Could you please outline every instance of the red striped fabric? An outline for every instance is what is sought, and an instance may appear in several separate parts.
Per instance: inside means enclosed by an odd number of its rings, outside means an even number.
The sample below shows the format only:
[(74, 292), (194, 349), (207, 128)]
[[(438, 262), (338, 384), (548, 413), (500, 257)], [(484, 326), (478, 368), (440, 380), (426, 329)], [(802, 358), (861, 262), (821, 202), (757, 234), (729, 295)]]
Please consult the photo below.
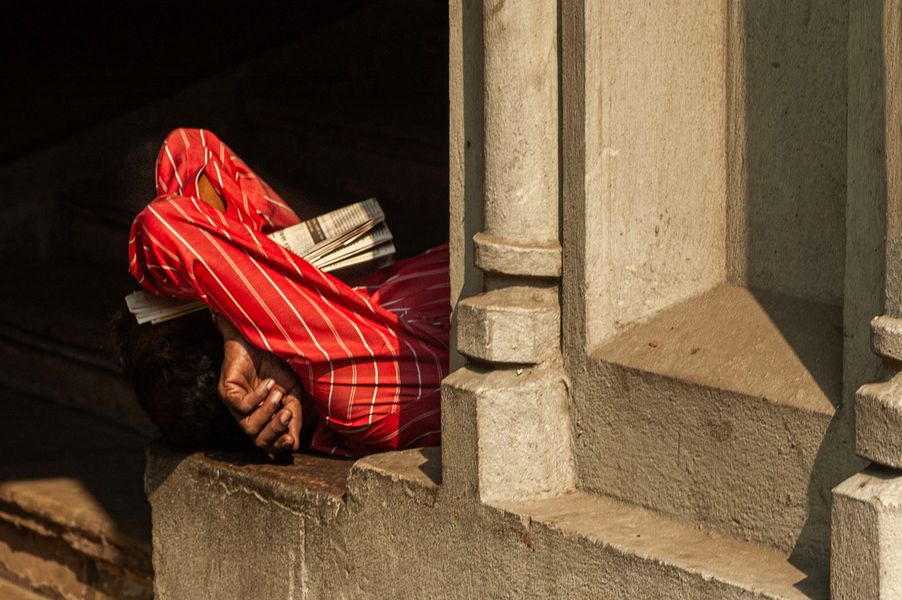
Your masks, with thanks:
[[(129, 246), (130, 272), (147, 291), (163, 296), (201, 300), (233, 322), (249, 342), (284, 358), (297, 373), (316, 406), (319, 419), (311, 442), (314, 450), (352, 456), (383, 450), (437, 444), (440, 439), (440, 381), (447, 375), (450, 303), (447, 243), (368, 276), (353, 288), (266, 238), (267, 233), (300, 222), (290, 207), (210, 131), (180, 128), (166, 138), (156, 164), (157, 197), (134, 219)], [(198, 181), (204, 172), (228, 205), (224, 214), (198, 199)]]

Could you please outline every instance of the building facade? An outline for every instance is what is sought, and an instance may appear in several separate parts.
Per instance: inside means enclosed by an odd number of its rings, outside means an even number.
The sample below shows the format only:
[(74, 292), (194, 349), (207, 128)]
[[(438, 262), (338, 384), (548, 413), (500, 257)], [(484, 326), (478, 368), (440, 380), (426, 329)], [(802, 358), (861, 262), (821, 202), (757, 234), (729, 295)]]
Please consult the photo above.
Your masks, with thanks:
[(454, 371), (443, 384), (443, 447), (372, 456), (334, 474), (336, 488), (313, 462), (289, 474), (247, 468), (213, 456), (183, 456), (152, 448), (146, 482), (154, 514), (154, 560), (157, 598), (297, 597), (819, 598), (891, 599), (902, 593), (902, 384), (897, 378), (902, 345), (902, 1), (812, 2), (573, 0), (450, 1), (450, 194)]

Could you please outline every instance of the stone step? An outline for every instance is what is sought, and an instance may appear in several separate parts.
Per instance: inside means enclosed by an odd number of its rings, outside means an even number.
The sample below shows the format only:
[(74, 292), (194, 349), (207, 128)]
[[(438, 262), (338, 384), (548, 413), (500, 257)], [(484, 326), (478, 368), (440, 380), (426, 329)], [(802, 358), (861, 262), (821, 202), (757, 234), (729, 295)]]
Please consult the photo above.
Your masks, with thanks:
[(155, 431), (135, 399), (133, 392), (122, 378), (114, 354), (110, 324), (112, 315), (122, 303), (122, 297), (137, 287), (126, 273), (107, 267), (82, 262), (46, 260), (0, 264), (0, 276), (3, 280), (5, 293), (0, 296), (0, 385), (22, 392), (78, 408), (148, 435)]
[(77, 411), (9, 390), (0, 390), (0, 578), (48, 598), (69, 599), (84, 598), (149, 600), (152, 596), (149, 509), (143, 494), (144, 438)]
[[(155, 557), (155, 591), (157, 600), (184, 598), (229, 600), (257, 589), (264, 597), (443, 598), (643, 598), (800, 600), (828, 598), (825, 569), (805, 571), (790, 564), (785, 552), (700, 529), (696, 524), (600, 496), (573, 491), (558, 497), (488, 506), (447, 492), (441, 485), (441, 453), (439, 447), (374, 455), (352, 463), (323, 457), (296, 455), (293, 465), (275, 466), (252, 454), (182, 454), (155, 445), (148, 453), (147, 489), (153, 510)], [(238, 578), (234, 564), (246, 565)], [(235, 523), (255, 524), (251, 527), (228, 526)], [(208, 519), (190, 518), (197, 514), (209, 515)]]
[(592, 354), (588, 379), (574, 384), (575, 450), (579, 487), (590, 492), (615, 497), (773, 546), (799, 558), (824, 562), (829, 548), (830, 489), (863, 466), (854, 456), (852, 421), (842, 407), (842, 314), (839, 308), (728, 285), (678, 304), (614, 336)]
[(39, 595), (25, 588), (20, 587), (8, 581), (0, 579), (0, 598), (7, 600), (46, 600), (47, 596)]

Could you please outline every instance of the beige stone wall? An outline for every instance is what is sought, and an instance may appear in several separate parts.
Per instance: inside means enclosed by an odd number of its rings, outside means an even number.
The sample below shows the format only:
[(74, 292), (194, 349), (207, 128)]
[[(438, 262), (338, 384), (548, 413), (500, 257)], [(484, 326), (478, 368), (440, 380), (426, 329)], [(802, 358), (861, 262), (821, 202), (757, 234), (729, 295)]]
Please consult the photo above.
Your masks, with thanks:
[(585, 2), (585, 183), (586, 305), (590, 347), (622, 327), (725, 281), (841, 306), (844, 290), (846, 227), (846, 114), (848, 7), (844, 2), (665, 2), (646, 5), (625, 1)]
[[(829, 489), (861, 466), (852, 452), (850, 413), (838, 409), (844, 396), (838, 375), (844, 370), (841, 307), (845, 295), (847, 221), (852, 233), (850, 263), (859, 284), (871, 291), (881, 268), (870, 263), (873, 236), (879, 236), (879, 198), (859, 183), (854, 211), (847, 212), (846, 193), (849, 4), (842, 2), (662, 2), (641, 6), (635, 2), (568, 0), (562, 3), (564, 270), (562, 293), (563, 348), (572, 384), (571, 417), (579, 488), (620, 498), (764, 542), (803, 557), (823, 559), (829, 538)], [(750, 287), (748, 307), (735, 306), (711, 323), (701, 295), (732, 296), (730, 284)], [(861, 329), (873, 309), (874, 294), (857, 293), (844, 324)], [(793, 358), (772, 369), (761, 358), (785, 346)], [(694, 322), (695, 344), (668, 333)], [(874, 370), (873, 360), (854, 364), (857, 382)], [(871, 158), (858, 150), (856, 168), (873, 169)], [(780, 393), (761, 393), (755, 383), (769, 380)], [(723, 376), (715, 385), (697, 378), (697, 372)], [(855, 135), (865, 136), (874, 123), (857, 123)], [(860, 356), (862, 337), (853, 346)]]
[(593, 342), (674, 302), (706, 290), (725, 278), (726, 167), (725, 162), (725, 3), (719, 0), (692, 2), (673, 1), (644, 4), (626, 0), (587, 3), (585, 42), (587, 60), (585, 77), (586, 109), (586, 222), (588, 309)]
[(729, 168), (742, 184), (732, 191), (729, 267), (730, 281), (835, 305), (842, 305), (845, 245), (847, 40), (850, 8), (846, 1), (770, 0), (735, 3), (731, 24), (732, 52), (726, 60), (738, 63), (731, 68), (735, 90), (733, 124), (740, 131), (731, 148)]

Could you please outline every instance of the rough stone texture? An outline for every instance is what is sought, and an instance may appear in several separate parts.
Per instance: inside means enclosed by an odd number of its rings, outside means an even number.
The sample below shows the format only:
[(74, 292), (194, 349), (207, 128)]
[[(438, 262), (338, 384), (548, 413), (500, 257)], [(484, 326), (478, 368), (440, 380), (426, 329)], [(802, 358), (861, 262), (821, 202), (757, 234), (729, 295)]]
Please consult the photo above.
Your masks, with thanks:
[(744, 169), (744, 186), (728, 202), (733, 205), (730, 214), (732, 239), (728, 239), (728, 278), (733, 282), (836, 305), (843, 302), (846, 232), (847, 104), (847, 53), (849, 2), (792, 0), (783, 2), (739, 2), (742, 13), (730, 33), (731, 38), (738, 37), (729, 61), (741, 61), (742, 81), (730, 83), (743, 97), (742, 112), (735, 112), (729, 117), (741, 128), (744, 146), (741, 163), (731, 156), (731, 168)]
[(151, 598), (150, 513), (142, 491), (144, 439), (79, 413), (4, 390), (0, 411), (0, 577), (54, 598), (95, 598), (99, 600), (145, 600)]
[(688, 3), (673, 1), (639, 5), (629, 0), (586, 2), (581, 20), (582, 46), (571, 49), (582, 72), (572, 74), (578, 89), (563, 91), (583, 96), (572, 100), (583, 113), (565, 128), (578, 136), (572, 141), (583, 150), (582, 162), (566, 161), (567, 168), (582, 171), (571, 175), (578, 191), (568, 199), (585, 205), (565, 229), (565, 254), (582, 245), (580, 273), (563, 301), (586, 305), (584, 318), (590, 345), (595, 345), (624, 325), (643, 318), (664, 307), (709, 288), (725, 278), (726, 255), (725, 224), (726, 206), (724, 30), (726, 4), (715, 0)]
[(46, 600), (46, 596), (40, 596), (26, 589), (14, 585), (10, 582), (0, 579), (0, 598), (7, 600)]
[[(573, 394), (574, 444), (580, 487), (618, 496), (775, 545), (801, 558), (824, 562), (829, 540), (829, 489), (863, 464), (854, 455), (851, 402), (855, 387), (877, 375), (878, 363), (866, 353), (867, 320), (882, 309), (882, 253), (884, 228), (880, 149), (882, 66), (874, 57), (882, 49), (889, 72), (900, 65), (896, 29), (899, 2), (888, 2), (883, 36), (875, 35), (874, 20), (884, 2), (853, 12), (848, 2), (658, 2), (638, 7), (636, 2), (561, 1), (561, 58), (563, 204), (562, 345)], [(888, 158), (887, 171), (900, 182), (898, 165)], [(846, 99), (859, 113), (846, 122)], [(902, 96), (887, 86), (888, 104)], [(746, 286), (730, 293), (725, 281)], [(885, 130), (897, 136), (897, 120)]]
[(884, 0), (883, 4), (883, 21), (882, 34), (885, 101), (885, 140), (886, 210), (887, 227), (886, 241), (886, 313), (895, 317), (902, 317), (902, 3), (898, 0)]
[(873, 318), (870, 323), (871, 331), (871, 348), (875, 354), (898, 361), (902, 361), (902, 319), (885, 315), (881, 315)]
[(457, 350), (463, 354), (475, 359), (503, 363), (535, 364), (554, 356), (559, 351), (560, 319), (557, 288), (541, 289), (519, 286), (491, 291), (459, 301), (457, 309)]
[(831, 592), (833, 600), (888, 600), (902, 597), (902, 571), (898, 568), (902, 560), (902, 480), (897, 472), (872, 467), (853, 476), (835, 488), (832, 522)]
[[(483, 289), (482, 271), (475, 266), (473, 236), (483, 228), (483, 189), (484, 173), (483, 114), (482, 3), (453, 0), (449, 2), (449, 135), (450, 145), (449, 218), (450, 228), (449, 235), (451, 304), (453, 308), (451, 339), (456, 339), (456, 307), (458, 299), (480, 293)], [(450, 361), (452, 370), (463, 366), (464, 359), (452, 347)]]
[(574, 483), (570, 443), (567, 388), (561, 371), (552, 363), (540, 367), (524, 369), (510, 369), (482, 372), (470, 367), (459, 369), (444, 380), (442, 391), (443, 436), (443, 457), (447, 463), (447, 479), (451, 488), (463, 494), (477, 492), (483, 501), (513, 498), (547, 496), (571, 489)]
[(597, 350), (595, 356), (637, 370), (651, 372), (712, 388), (744, 393), (766, 399), (771, 402), (830, 416), (839, 403), (842, 391), (841, 312), (837, 307), (812, 303), (787, 296), (729, 285), (723, 285), (662, 312), (646, 322), (625, 331)]
[(863, 384), (880, 379), (881, 359), (871, 353), (871, 318), (884, 312), (885, 235), (886, 229), (886, 170), (884, 144), (884, 82), (882, 58), (882, 40), (883, 2), (859, 3), (849, 10), (847, 142), (848, 146), (845, 268), (844, 272), (843, 327), (843, 404), (850, 404), (857, 389)]
[(188, 598), (207, 599), (284, 598), (289, 599), (303, 597), (307, 586), (306, 537), (306, 519), (333, 519), (339, 509), (350, 461), (298, 455), (291, 467), (260, 464), (262, 455), (225, 453), (195, 456), (192, 461), (158, 446), (150, 451), (145, 482), (147, 494), (154, 511), (154, 571), (167, 574), (154, 580), (154, 595), (159, 600)]
[(498, 507), (529, 518), (530, 522), (544, 525), (570, 535), (583, 536), (595, 542), (603, 542), (625, 553), (656, 557), (665, 565), (679, 568), (760, 593), (781, 597), (805, 598), (825, 594), (826, 582), (823, 571), (815, 571), (807, 575), (787, 562), (783, 554), (768, 547), (752, 544), (697, 528), (648, 510), (626, 504), (607, 497), (574, 492), (557, 497), (539, 500), (503, 503)]
[(488, 0), (483, 6), (484, 80), (484, 161), (485, 169), (484, 192), (485, 230), (499, 240), (507, 240), (514, 244), (549, 243), (558, 239), (558, 140), (557, 12), (555, 3), (523, 1)]
[[(281, 516), (281, 526), (267, 543), (283, 549), (292, 544), (303, 561), (293, 574), (281, 572), (280, 598), (500, 598), (765, 599), (826, 598), (823, 576), (809, 577), (787, 563), (785, 556), (771, 549), (701, 531), (696, 527), (607, 499), (574, 492), (557, 498), (488, 506), (450, 492), (438, 481), (441, 469), (438, 449), (413, 450), (369, 457), (354, 464), (336, 512), (321, 516), (305, 505), (317, 502), (300, 479), (282, 497), (291, 512), (251, 498), (271, 488), (268, 476), (253, 472), (257, 467), (241, 467), (240, 482), (231, 481), (238, 466), (220, 462), (215, 474), (190, 464), (209, 460), (199, 456), (157, 458), (158, 448), (151, 450), (149, 480), (158, 493), (152, 495), (155, 531), (175, 535), (181, 527), (195, 528), (186, 518), (200, 511), (224, 516), (229, 506), (249, 512), (229, 518), (233, 523), (270, 523), (273, 511)], [(175, 556), (156, 564), (157, 598), (233, 598), (233, 575), (211, 567), (207, 579), (182, 580)], [(241, 560), (257, 545), (258, 534), (252, 533), (245, 539), (229, 536), (228, 544), (218, 547), (216, 561)], [(258, 590), (272, 590), (276, 586), (252, 571), (231, 567), (246, 577), (240, 586), (258, 585), (252, 597), (265, 597)], [(226, 537), (204, 531), (204, 539), (186, 541), (173, 551), (190, 564), (199, 562), (189, 554), (206, 540)], [(195, 502), (191, 511), (171, 495), (179, 490)], [(225, 488), (248, 501), (223, 500)], [(289, 579), (297, 584), (292, 595), (286, 586)], [(174, 596), (174, 585), (186, 596)], [(163, 461), (173, 468), (156, 469)]]
[(867, 384), (861, 387), (856, 395), (855, 421), (856, 427), (856, 451), (859, 456), (882, 465), (902, 469), (902, 375), (896, 375), (892, 380), (882, 383)]
[(747, 289), (726, 285), (660, 313), (648, 322), (620, 334), (587, 359), (588, 368), (573, 388), (574, 449), (579, 487), (637, 503), (790, 551), (799, 557), (822, 561), (829, 543), (829, 490), (862, 466), (854, 456), (848, 413), (834, 409), (841, 395), (840, 310), (770, 293), (751, 293)]
[(477, 233), (473, 238), (475, 249), (475, 263), (482, 270), (500, 274), (516, 276), (558, 278), (561, 273), (561, 248), (558, 242), (542, 244), (518, 245), (497, 239), (485, 233)]

